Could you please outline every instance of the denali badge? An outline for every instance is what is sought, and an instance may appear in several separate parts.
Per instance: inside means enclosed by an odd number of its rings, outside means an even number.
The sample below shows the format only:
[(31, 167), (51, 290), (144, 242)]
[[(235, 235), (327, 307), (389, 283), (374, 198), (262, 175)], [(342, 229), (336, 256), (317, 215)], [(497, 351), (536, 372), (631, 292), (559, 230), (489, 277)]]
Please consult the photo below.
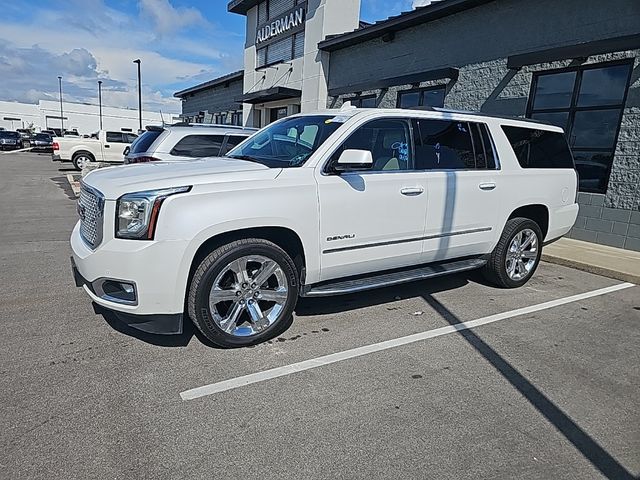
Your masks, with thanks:
[(348, 239), (352, 239), (356, 237), (356, 235), (354, 234), (348, 234), (346, 235), (339, 235), (335, 236), (327, 237), (327, 241), (331, 241)]

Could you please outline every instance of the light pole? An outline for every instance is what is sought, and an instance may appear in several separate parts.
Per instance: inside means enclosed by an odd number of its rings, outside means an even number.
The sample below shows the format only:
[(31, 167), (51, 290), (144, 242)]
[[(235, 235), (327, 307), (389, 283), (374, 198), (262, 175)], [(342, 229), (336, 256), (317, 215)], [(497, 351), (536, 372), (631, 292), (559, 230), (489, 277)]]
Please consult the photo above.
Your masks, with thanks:
[(142, 131), (142, 109), (141, 86), (141, 59), (137, 59), (132, 62), (137, 64), (138, 84), (138, 93), (139, 115), (139, 130)]
[(59, 84), (59, 91), (60, 109), (61, 129), (61, 136), (64, 136), (64, 128), (63, 107), (62, 86), (61, 80), (62, 82), (62, 76), (58, 76)]
[(99, 102), (99, 129), (102, 130), (103, 128), (102, 109), (101, 90), (101, 86), (103, 82), (100, 80), (98, 80), (98, 84)]

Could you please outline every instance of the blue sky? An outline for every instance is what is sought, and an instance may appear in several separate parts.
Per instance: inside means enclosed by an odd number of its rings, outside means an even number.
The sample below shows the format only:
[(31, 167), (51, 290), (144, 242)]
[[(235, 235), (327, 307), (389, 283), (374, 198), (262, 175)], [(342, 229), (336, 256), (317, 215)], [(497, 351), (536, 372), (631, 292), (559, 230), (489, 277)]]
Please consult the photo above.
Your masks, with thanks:
[[(245, 17), (228, 13), (225, 0), (0, 0), (0, 87), (0, 100), (35, 102), (41, 99), (57, 99), (57, 76), (62, 74), (65, 98), (74, 101), (97, 103), (97, 80), (103, 80), (103, 101), (105, 105), (133, 107), (137, 106), (136, 67), (131, 61), (139, 57), (142, 61), (144, 108), (172, 112), (178, 112), (181, 106), (172, 96), (175, 91), (242, 68), (243, 45), (245, 33)], [(361, 19), (368, 21), (379, 20), (412, 8), (412, 0), (362, 0)]]

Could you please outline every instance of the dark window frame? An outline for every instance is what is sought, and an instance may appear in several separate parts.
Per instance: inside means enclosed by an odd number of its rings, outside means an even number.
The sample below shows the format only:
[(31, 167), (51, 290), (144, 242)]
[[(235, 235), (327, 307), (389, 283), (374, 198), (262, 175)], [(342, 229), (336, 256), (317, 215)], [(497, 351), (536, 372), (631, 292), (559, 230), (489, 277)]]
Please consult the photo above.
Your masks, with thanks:
[[(419, 87), (405, 90), (401, 90), (397, 92), (396, 101), (396, 108), (401, 108), (401, 97), (406, 94), (416, 93), (420, 93), (418, 107), (424, 106), (424, 92), (431, 91), (443, 90), (444, 93), (443, 98), (443, 107), (444, 105), (444, 99), (446, 96), (446, 85), (434, 85), (436, 86), (423, 87)], [(405, 109), (411, 109), (410, 108)]]
[(375, 94), (370, 94), (368, 95), (358, 95), (354, 97), (348, 98), (345, 100), (351, 102), (352, 106), (359, 108), (370, 108), (372, 107), (362, 107), (362, 101), (364, 100), (368, 100), (373, 99), (375, 102), (375, 107), (372, 108), (376, 108), (378, 107), (378, 96)]
[[(568, 113), (567, 123), (564, 129), (572, 154), (583, 152), (596, 152), (610, 155), (611, 159), (604, 178), (604, 191), (594, 188), (583, 188), (579, 187), (580, 191), (603, 194), (607, 192), (620, 131), (623, 116), (634, 66), (634, 58), (627, 58), (613, 61), (582, 65), (557, 69), (550, 69), (533, 72), (527, 105), (526, 117), (530, 118), (537, 113)], [(621, 103), (615, 104), (595, 106), (578, 106), (578, 100), (584, 71), (621, 66), (623, 65), (630, 66), (624, 93)], [(587, 111), (600, 111), (603, 110), (620, 110), (612, 146), (608, 148), (597, 147), (591, 148), (572, 147), (572, 136), (576, 113)], [(558, 74), (576, 71), (571, 100), (569, 107), (534, 109), (535, 94), (539, 77), (552, 74)]]

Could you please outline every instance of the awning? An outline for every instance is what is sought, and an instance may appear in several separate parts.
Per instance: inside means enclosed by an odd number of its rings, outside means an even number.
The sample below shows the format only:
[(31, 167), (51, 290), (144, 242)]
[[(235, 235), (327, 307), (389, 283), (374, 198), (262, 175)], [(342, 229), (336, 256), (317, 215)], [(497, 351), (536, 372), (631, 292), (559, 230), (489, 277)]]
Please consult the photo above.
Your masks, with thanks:
[(283, 87), (273, 87), (268, 89), (247, 93), (240, 97), (235, 99), (235, 101), (243, 103), (255, 104), (294, 98), (300, 98), (302, 93), (300, 90)]

